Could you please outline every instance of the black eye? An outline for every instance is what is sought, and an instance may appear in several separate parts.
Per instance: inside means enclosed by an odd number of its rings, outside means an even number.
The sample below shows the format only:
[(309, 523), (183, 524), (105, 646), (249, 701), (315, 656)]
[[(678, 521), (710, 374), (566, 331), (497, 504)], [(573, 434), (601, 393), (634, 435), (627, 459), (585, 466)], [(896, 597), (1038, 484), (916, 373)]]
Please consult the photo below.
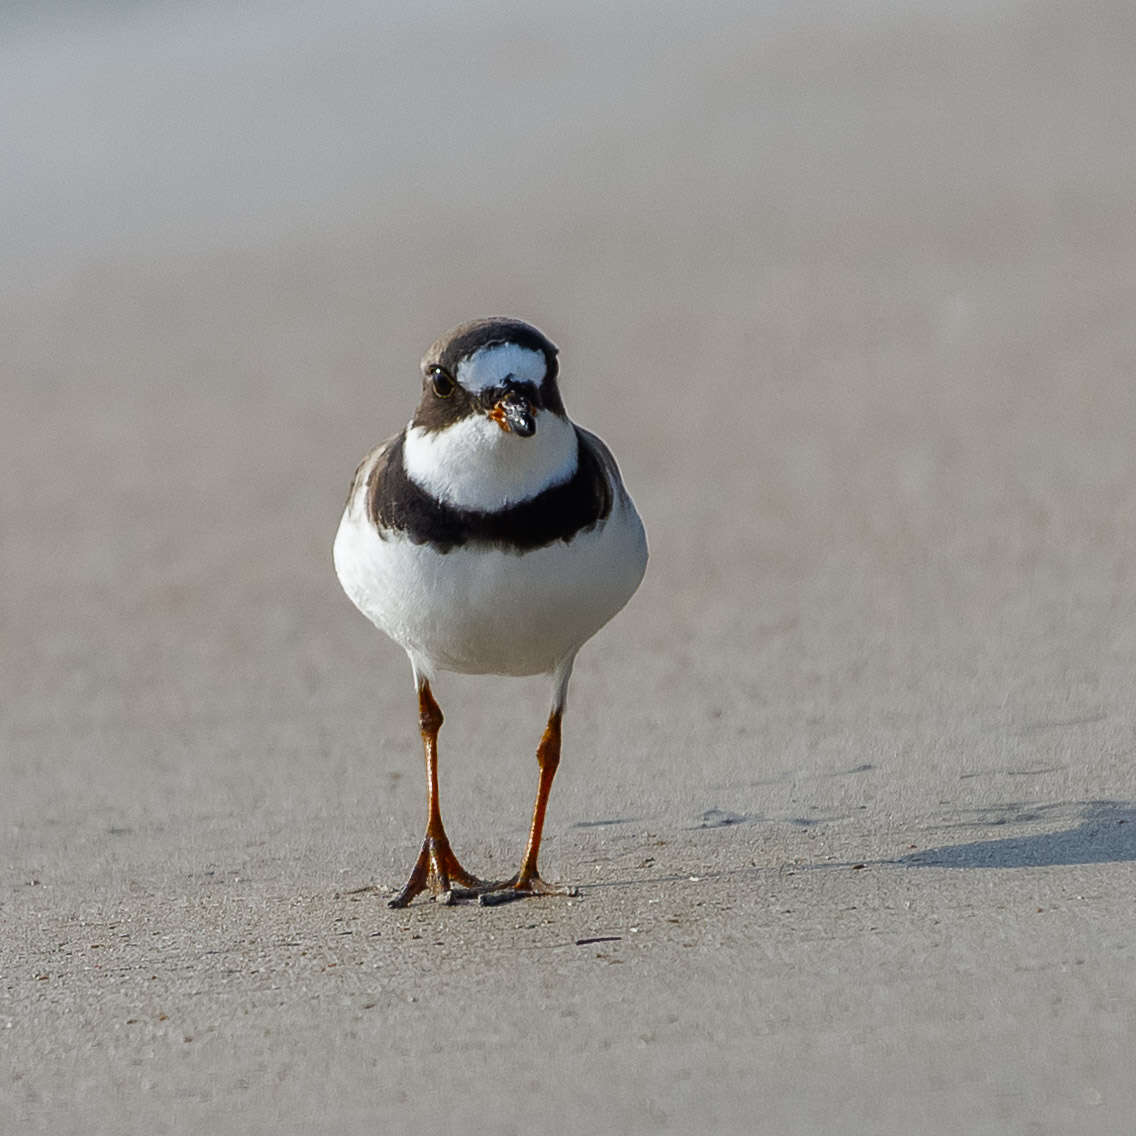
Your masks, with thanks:
[(429, 374), (434, 394), (440, 398), (449, 398), (454, 392), (456, 384), (446, 371), (440, 367), (435, 367), (430, 370)]

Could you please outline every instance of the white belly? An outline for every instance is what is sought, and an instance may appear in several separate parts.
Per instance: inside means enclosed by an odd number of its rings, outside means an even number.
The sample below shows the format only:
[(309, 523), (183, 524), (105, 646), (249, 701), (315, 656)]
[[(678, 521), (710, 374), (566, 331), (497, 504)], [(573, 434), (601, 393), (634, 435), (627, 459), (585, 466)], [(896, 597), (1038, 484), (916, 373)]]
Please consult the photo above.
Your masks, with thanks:
[(394, 533), (383, 540), (360, 508), (347, 508), (333, 545), (336, 572), (347, 595), (367, 617), (415, 658), (431, 667), (471, 674), (529, 675), (548, 672), (574, 652), (626, 604), (642, 579), (648, 555), (643, 528), (630, 500), (617, 493), (611, 512), (602, 525), (578, 533), (568, 544), (561, 541), (520, 555), (484, 546), (457, 547), (444, 554)]

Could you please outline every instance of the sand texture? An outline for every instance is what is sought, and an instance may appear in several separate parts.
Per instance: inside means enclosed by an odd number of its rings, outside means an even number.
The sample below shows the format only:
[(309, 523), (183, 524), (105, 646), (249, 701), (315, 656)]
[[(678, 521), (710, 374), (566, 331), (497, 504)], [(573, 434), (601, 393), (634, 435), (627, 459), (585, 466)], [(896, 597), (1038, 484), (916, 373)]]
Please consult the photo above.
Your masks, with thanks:
[[(1136, 92), (1136, 19), (1129, 3), (468, 5), (72, 4), (59, 0), (0, 16), (0, 68), (8, 84), (0, 306), (0, 1047), (0, 1132), (27, 1134), (853, 1133), (1116, 1136), (1136, 1115)], [(338, 590), (329, 549), (355, 463), (411, 415), (421, 350), (451, 324), (493, 312), (528, 318), (559, 344), (568, 411), (612, 445), (648, 527), (652, 559), (643, 588), (577, 661), (541, 866), (582, 895), (501, 906), (385, 908), (420, 844), (425, 796), (409, 666)], [(547, 691), (542, 681), (442, 677), (441, 794), (451, 841), (474, 872), (511, 874), (524, 847)]]

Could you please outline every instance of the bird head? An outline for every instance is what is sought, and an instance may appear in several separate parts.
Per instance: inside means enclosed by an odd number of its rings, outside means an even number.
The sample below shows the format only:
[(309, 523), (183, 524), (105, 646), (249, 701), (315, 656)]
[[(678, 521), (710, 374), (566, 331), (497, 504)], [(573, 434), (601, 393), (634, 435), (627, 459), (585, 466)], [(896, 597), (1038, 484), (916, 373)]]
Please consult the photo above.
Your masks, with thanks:
[(421, 399), (412, 426), (427, 431), (443, 430), (466, 419), (482, 419), (495, 425), (502, 433), (520, 439), (530, 438), (537, 432), (542, 414), (549, 412), (563, 416), (564, 410), (557, 383), (557, 349), (539, 330), (522, 321), (501, 316), (464, 323), (440, 338), (428, 349), (422, 361), (423, 386)]

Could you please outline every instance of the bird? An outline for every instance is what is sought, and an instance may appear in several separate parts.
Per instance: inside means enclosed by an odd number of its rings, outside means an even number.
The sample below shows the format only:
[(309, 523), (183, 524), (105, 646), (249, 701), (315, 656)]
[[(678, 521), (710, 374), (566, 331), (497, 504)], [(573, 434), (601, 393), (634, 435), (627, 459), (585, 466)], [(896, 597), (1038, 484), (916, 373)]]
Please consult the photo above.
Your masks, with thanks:
[[(538, 895), (576, 895), (576, 889), (547, 883), (539, 874), (538, 859), (548, 799), (558, 766), (568, 687), (577, 653), (633, 597), (646, 571), (648, 551), (644, 525), (609, 449), (599, 437), (574, 423), (565, 410), (559, 387), (558, 349), (540, 330), (518, 318), (492, 317), (465, 322), (438, 338), (423, 355), (421, 398), (408, 426), (370, 451), (356, 470), (333, 545), (334, 569), (347, 596), (374, 625), (405, 650), (411, 668), (426, 769), (427, 824), (421, 849), (404, 887), (387, 903), (402, 908), (425, 891), (442, 904), (470, 901), (492, 904)], [(546, 675), (551, 685), (549, 713), (537, 748), (538, 784), (528, 838), (518, 873), (506, 879), (481, 879), (464, 868), (453, 851), (443, 826), (438, 789), (438, 735), (444, 719), (433, 690), (442, 672), (510, 676)]]

